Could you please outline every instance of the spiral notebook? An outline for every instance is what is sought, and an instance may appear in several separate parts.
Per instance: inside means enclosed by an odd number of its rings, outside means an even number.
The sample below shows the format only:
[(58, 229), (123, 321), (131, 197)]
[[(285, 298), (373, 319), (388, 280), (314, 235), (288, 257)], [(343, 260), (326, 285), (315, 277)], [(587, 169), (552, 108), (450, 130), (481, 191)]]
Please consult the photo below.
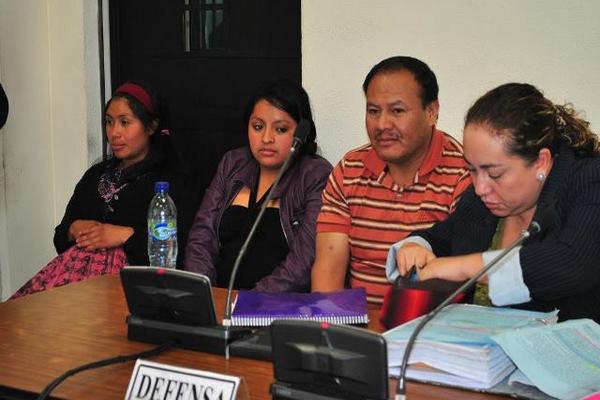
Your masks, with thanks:
[(290, 319), (320, 321), (339, 324), (368, 324), (366, 293), (364, 289), (347, 289), (339, 292), (325, 293), (316, 292), (310, 293), (271, 293), (251, 291), (240, 291), (233, 309), (232, 318), (232, 326), (268, 326), (273, 320), (282, 319)]

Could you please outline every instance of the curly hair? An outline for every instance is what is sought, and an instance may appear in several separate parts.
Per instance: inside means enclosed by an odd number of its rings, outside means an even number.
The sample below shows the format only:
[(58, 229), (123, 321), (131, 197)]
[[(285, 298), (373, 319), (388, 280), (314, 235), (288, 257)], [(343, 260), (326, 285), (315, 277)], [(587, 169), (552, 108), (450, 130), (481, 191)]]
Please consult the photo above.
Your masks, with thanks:
[(589, 122), (580, 117), (571, 104), (557, 105), (548, 99), (533, 85), (522, 83), (508, 83), (491, 90), (477, 100), (470, 108), (465, 118), (465, 127), (470, 124), (484, 124), (493, 128), (496, 134), (504, 139), (507, 150), (510, 154), (517, 155), (530, 162), (535, 161), (541, 149), (548, 148), (553, 155), (557, 153), (560, 142), (566, 143), (580, 156), (591, 156), (600, 155), (600, 143), (596, 134), (589, 129)]

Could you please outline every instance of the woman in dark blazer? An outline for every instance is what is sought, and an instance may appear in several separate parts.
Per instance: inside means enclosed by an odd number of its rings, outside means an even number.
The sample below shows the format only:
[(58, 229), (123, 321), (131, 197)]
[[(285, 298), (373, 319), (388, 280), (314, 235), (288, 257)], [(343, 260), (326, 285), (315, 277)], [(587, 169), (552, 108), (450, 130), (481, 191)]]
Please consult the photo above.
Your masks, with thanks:
[(414, 266), (420, 279), (440, 278), (455, 281), (465, 280), (473, 275), (518, 237), (543, 210), (550, 207), (555, 213), (553, 224), (540, 234), (529, 238), (480, 282), (489, 285), (489, 297), (493, 304), (543, 311), (559, 309), (559, 319), (591, 318), (600, 323), (600, 156), (600, 148), (597, 136), (589, 130), (587, 122), (578, 117), (571, 107), (554, 104), (532, 85), (509, 83), (492, 90), (476, 101), (467, 113), (464, 132), (464, 153), (470, 169), (473, 183), (463, 196), (455, 212), (447, 220), (398, 243), (391, 249), (388, 261), (388, 278), (393, 279), (399, 274), (406, 275)]

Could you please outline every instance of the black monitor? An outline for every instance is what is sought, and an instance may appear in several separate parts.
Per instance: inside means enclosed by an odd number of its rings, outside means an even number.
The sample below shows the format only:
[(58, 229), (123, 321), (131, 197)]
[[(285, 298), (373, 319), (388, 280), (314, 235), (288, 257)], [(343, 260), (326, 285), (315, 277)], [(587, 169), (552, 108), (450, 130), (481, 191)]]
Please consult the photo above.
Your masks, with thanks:
[(388, 376), (387, 349), (385, 339), (379, 334), (361, 328), (310, 321), (276, 320), (271, 326), (272, 357), (276, 382), (270, 386), (273, 399), (368, 399), (381, 400), (388, 399)]
[(180, 270), (146, 267), (126, 267), (121, 270), (121, 278), (130, 313), (134, 316), (146, 319), (195, 326), (212, 326), (217, 324), (215, 309), (209, 279), (203, 275)]
[(128, 330), (128, 339), (153, 343), (163, 343), (171, 341), (181, 347), (225, 355), (229, 343), (248, 332), (235, 328), (226, 328), (219, 325), (217, 320), (210, 282), (205, 275), (180, 270), (148, 267), (125, 267), (120, 272), (122, 283), (130, 314), (127, 318)]

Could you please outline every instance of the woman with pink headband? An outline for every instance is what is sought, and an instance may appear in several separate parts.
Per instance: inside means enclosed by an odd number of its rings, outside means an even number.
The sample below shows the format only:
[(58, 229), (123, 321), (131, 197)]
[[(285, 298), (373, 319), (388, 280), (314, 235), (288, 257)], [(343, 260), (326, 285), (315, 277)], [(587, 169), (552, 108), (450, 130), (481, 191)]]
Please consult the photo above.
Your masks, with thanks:
[(177, 169), (177, 157), (170, 142), (169, 131), (163, 128), (164, 118), (158, 98), (150, 88), (137, 82), (127, 82), (119, 87), (105, 106), (105, 132), (114, 156), (91, 167), (78, 183), (68, 204), (62, 222), (55, 228), (54, 243), (58, 255), (15, 294), (12, 298), (104, 274), (116, 274), (125, 265), (148, 265), (147, 248), (147, 213), (148, 205), (154, 194), (154, 182), (163, 180), (170, 182), (170, 193), (178, 209), (179, 243), (185, 244), (185, 222), (192, 219), (186, 217), (186, 202), (190, 198), (184, 194), (187, 177)]

